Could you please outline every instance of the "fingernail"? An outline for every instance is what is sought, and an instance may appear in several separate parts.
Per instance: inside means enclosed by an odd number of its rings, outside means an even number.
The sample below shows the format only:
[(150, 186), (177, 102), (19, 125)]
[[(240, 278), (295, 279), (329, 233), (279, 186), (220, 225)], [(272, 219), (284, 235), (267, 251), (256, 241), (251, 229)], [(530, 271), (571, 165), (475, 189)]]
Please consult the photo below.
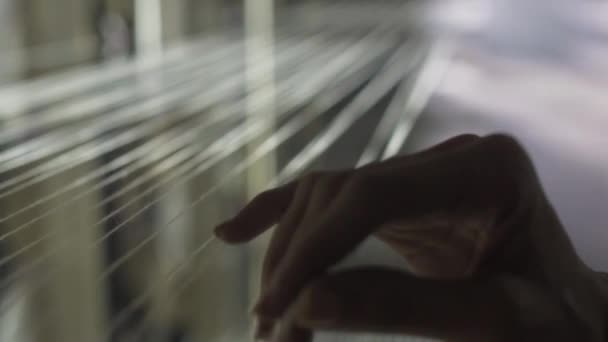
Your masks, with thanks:
[(341, 304), (338, 295), (333, 291), (326, 288), (316, 288), (300, 298), (296, 304), (295, 313), (296, 318), (300, 323), (319, 324), (330, 323), (336, 320), (341, 314)]

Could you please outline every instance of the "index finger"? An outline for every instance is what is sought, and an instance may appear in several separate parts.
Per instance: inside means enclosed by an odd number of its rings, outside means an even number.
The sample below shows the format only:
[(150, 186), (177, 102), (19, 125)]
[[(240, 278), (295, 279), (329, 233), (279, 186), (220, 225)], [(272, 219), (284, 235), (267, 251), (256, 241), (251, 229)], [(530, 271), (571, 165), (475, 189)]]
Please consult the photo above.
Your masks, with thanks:
[(265, 191), (258, 195), (245, 206), (237, 215), (221, 224), (213, 232), (221, 239), (230, 243), (239, 243), (249, 241), (262, 233), (268, 229), (280, 219), (289, 206), (293, 198), (298, 183), (294, 181), (273, 189)]

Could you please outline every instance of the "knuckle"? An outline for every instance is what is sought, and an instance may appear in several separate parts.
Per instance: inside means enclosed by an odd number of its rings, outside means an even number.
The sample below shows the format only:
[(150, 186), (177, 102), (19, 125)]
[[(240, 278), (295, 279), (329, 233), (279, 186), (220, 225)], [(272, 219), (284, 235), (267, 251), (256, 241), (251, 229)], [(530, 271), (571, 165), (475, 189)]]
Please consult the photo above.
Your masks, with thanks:
[(503, 134), (495, 134), (486, 137), (484, 142), (485, 150), (489, 162), (494, 164), (502, 170), (503, 175), (507, 175), (520, 185), (524, 182), (531, 181), (535, 174), (533, 164), (525, 149), (517, 139), (509, 135)]
[(484, 144), (488, 152), (495, 156), (497, 156), (510, 161), (522, 161), (527, 160), (527, 154), (524, 148), (518, 140), (512, 136), (505, 134), (493, 134), (485, 138)]
[(540, 199), (544, 202), (544, 197), (541, 184), (536, 173), (533, 163), (525, 149), (514, 137), (503, 134), (495, 134), (485, 138), (486, 158), (487, 167), (495, 177), (495, 194), (500, 194), (500, 198), (505, 202), (504, 205), (505, 211), (501, 217), (506, 218), (511, 218), (533, 209), (538, 205)]

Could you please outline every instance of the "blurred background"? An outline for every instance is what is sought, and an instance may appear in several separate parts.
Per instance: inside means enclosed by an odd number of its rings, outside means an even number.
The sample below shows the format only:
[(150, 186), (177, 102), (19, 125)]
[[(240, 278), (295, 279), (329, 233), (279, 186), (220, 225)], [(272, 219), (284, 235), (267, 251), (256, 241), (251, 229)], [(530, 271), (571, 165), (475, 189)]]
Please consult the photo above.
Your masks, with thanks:
[[(608, 201), (608, 96), (608, 2), (593, 0), (292, 1), (279, 0), (0, 0), (0, 342), (122, 342), (249, 341), (252, 323), (247, 311), (256, 297), (260, 264), (267, 236), (248, 246), (227, 247), (212, 238), (211, 229), (260, 191), (311, 170), (352, 167), (427, 147), (454, 134), (504, 132), (517, 136), (530, 151), (548, 192), (581, 256), (594, 269), (608, 271), (606, 208)], [(372, 238), (340, 265), (389, 264), (404, 267), (404, 262)], [(352, 336), (321, 334), (318, 341), (414, 341), (415, 337)]]

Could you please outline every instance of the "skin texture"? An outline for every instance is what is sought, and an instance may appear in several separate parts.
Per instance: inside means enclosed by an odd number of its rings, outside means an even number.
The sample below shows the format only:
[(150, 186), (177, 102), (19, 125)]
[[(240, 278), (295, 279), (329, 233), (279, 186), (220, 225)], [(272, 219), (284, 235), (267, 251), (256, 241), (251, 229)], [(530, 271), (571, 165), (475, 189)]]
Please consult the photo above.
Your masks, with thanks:
[[(276, 224), (264, 263), (260, 298), (254, 310), (259, 322), (257, 338), (283, 342), (308, 342), (315, 330), (412, 334), (454, 341), (607, 341), (607, 302), (606, 277), (589, 269), (578, 257), (556, 214), (546, 197), (527, 153), (515, 139), (504, 135), (478, 136), (462, 134), (427, 150), (350, 170), (309, 174), (293, 182), (260, 194), (234, 217), (216, 228), (216, 235), (228, 243), (245, 243)], [(413, 273), (378, 267), (355, 268), (336, 272), (328, 271), (370, 235), (375, 235), (405, 258)]]

